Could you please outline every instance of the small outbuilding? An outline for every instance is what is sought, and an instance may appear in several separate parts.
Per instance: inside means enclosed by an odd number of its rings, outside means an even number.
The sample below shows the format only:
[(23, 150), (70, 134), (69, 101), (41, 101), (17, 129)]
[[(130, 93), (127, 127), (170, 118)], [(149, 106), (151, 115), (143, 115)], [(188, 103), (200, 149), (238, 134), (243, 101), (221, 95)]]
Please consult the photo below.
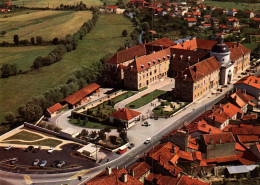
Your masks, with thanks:
[(78, 152), (86, 155), (91, 157), (95, 155), (96, 155), (96, 154), (100, 149), (101, 148), (97, 147), (93, 144), (90, 143), (86, 145), (78, 150), (76, 151)]

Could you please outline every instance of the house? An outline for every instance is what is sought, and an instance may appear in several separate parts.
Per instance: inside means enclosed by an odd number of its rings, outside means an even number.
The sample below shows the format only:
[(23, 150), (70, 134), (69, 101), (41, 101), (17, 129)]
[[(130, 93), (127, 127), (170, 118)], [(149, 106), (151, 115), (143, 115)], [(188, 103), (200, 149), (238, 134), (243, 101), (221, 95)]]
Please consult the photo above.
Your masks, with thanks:
[(230, 18), (227, 20), (227, 24), (233, 27), (234, 28), (238, 28), (239, 26), (239, 20), (236, 18)]
[(236, 177), (237, 175), (242, 176), (249, 178), (250, 178), (250, 172), (251, 172), (256, 168), (260, 166), (257, 165), (240, 165), (236, 166), (227, 166), (227, 171), (230, 177)]
[(230, 30), (230, 28), (228, 26), (220, 24), (219, 27), (219, 31), (224, 33), (228, 33)]
[(247, 93), (253, 96), (259, 101), (260, 99), (260, 78), (255, 76), (247, 76), (249, 77), (245, 77), (241, 79), (234, 84), (234, 88), (241, 89), (243, 92), (243, 89), (245, 89)]
[(131, 175), (136, 178), (141, 182), (143, 183), (145, 182), (145, 178), (151, 173), (152, 166), (146, 162), (144, 161), (140, 162), (136, 162), (127, 169), (129, 170)]
[(214, 134), (204, 134), (202, 137), (201, 143), (202, 151), (206, 153), (206, 159), (217, 158), (223, 157), (236, 155), (237, 153), (235, 149), (236, 141), (232, 133), (230, 132), (224, 132), (226, 133)]
[(46, 116), (51, 117), (57, 116), (56, 115), (64, 110), (65, 110), (69, 107), (65, 106), (67, 105), (63, 106), (59, 103), (56, 103), (56, 104), (52, 106), (47, 109)]
[(246, 113), (248, 109), (248, 105), (252, 106), (253, 107), (256, 105), (253, 103), (254, 97), (247, 94), (246, 95), (246, 91), (245, 89), (243, 93), (241, 89), (240, 89), (238, 90), (231, 95), (231, 97), (233, 101), (241, 110), (242, 111), (245, 113)]
[(203, 16), (204, 22), (209, 22), (211, 17), (210, 15), (205, 15)]
[(207, 29), (205, 28), (210, 28), (211, 26), (211, 24), (203, 24), (202, 23), (201, 28)]
[(228, 15), (235, 16), (237, 14), (237, 10), (235, 9), (229, 9), (228, 11)]
[(253, 17), (255, 18), (251, 18), (257, 26), (259, 29), (260, 27), (260, 18)]
[(116, 11), (118, 7), (116, 6), (105, 6), (105, 11), (111, 13), (116, 13)]
[(93, 144), (90, 143), (81, 148), (76, 151), (84, 155), (91, 157), (95, 156), (96, 154), (100, 149), (100, 147), (97, 147)]
[(249, 18), (253, 18), (255, 15), (253, 11), (244, 11), (244, 12), (248, 17)]
[(128, 173), (125, 168), (119, 169), (113, 169), (109, 167), (107, 167), (105, 171), (102, 172), (90, 180), (91, 181), (86, 182), (86, 185), (109, 185), (131, 185), (135, 184), (138, 185), (142, 185), (142, 183), (137, 179), (128, 174)]
[(141, 119), (141, 113), (130, 109), (124, 108), (122, 108), (111, 114), (109, 119), (111, 123), (116, 123), (123, 124), (121, 125), (125, 128), (129, 128), (134, 125), (136, 121), (140, 121)]
[(0, 8), (0, 12), (2, 13), (6, 13), (10, 12), (10, 9)]
[(97, 83), (93, 83), (86, 86), (69, 96), (64, 99), (60, 102), (62, 106), (63, 105), (68, 104), (69, 108), (72, 108), (80, 105), (85, 102), (86, 102), (90, 95), (92, 95), (99, 92), (100, 85), (96, 84)]
[(184, 18), (184, 19), (188, 25), (190, 27), (197, 24), (197, 19), (195, 18)]

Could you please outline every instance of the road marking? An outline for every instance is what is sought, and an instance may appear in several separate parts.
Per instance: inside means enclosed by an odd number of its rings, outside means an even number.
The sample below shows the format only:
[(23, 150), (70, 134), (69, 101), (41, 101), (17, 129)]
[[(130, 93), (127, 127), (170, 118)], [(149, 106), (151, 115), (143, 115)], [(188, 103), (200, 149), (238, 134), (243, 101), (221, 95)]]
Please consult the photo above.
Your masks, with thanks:
[(74, 175), (67, 179), (68, 180), (73, 180), (78, 178), (78, 176), (82, 176), (88, 172), (90, 171), (88, 170), (83, 170), (79, 172), (78, 172)]
[(32, 184), (32, 181), (30, 176), (28, 175), (24, 175), (24, 177), (26, 184)]

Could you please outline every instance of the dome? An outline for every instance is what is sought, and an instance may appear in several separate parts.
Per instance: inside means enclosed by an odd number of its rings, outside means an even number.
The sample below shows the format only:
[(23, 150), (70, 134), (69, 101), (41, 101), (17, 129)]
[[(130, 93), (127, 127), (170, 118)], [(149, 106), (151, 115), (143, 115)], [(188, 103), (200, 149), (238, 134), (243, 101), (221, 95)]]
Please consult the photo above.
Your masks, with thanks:
[(226, 44), (222, 43), (223, 44), (218, 43), (216, 44), (212, 47), (211, 51), (217, 53), (224, 53), (229, 52), (229, 50)]

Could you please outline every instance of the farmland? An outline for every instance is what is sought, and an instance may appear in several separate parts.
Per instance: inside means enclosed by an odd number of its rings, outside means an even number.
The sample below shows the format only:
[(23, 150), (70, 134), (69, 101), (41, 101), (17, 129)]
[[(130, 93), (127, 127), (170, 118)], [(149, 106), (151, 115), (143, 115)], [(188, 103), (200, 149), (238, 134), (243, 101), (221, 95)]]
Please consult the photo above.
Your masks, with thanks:
[(20, 40), (25, 39), (30, 40), (31, 37), (42, 36), (43, 40), (51, 40), (56, 37), (60, 39), (63, 38), (68, 34), (72, 34), (76, 32), (82, 25), (82, 24), (88, 20), (92, 17), (92, 13), (89, 11), (76, 11), (78, 12), (72, 11), (38, 11), (38, 12), (19, 14), (15, 16), (6, 18), (0, 18), (0, 32), (5, 31), (6, 33), (4, 37), (0, 37), (0, 42), (5, 41), (12, 42), (15, 34), (19, 35)]
[(29, 70), (33, 63), (36, 57), (41, 56), (43, 57), (47, 55), (51, 50), (55, 48), (55, 46), (29, 46), (27, 47), (1, 47), (0, 54), (1, 61), (0, 62), (0, 67), (4, 64), (11, 64), (16, 63), (17, 65), (18, 70), (24, 70), (22, 71)]
[(121, 37), (121, 34), (124, 29), (127, 29), (129, 34), (133, 30), (132, 23), (121, 15), (110, 14), (112, 15), (101, 15), (96, 25), (91, 32), (86, 35), (83, 40), (79, 42), (78, 48), (76, 50), (66, 54), (61, 61), (50, 66), (44, 67), (37, 71), (22, 75), (14, 76), (4, 79), (0, 79), (0, 84), (1, 88), (0, 93), (0, 100), (1, 104), (6, 106), (0, 106), (0, 122), (4, 121), (3, 116), (4, 112), (11, 111), (17, 114), (17, 108), (24, 103), (31, 97), (40, 94), (49, 89), (65, 82), (72, 71), (78, 68), (82, 65), (86, 65), (94, 63), (104, 56), (107, 52), (116, 52), (119, 47), (124, 45), (126, 39), (130, 37)]
[(89, 7), (93, 6), (94, 7), (101, 6), (104, 4), (99, 0), (15, 0), (17, 1), (12, 1), (12, 4), (21, 6), (32, 7), (44, 7), (55, 8), (59, 6), (60, 4), (69, 5), (75, 5), (80, 3), (80, 1), (81, 1)]
[(260, 9), (260, 3), (246, 3), (238, 2), (240, 3), (235, 2), (231, 2), (225, 1), (227, 2), (219, 1), (205, 0), (204, 3), (206, 5), (210, 5), (215, 6), (219, 8), (228, 9), (234, 8), (240, 10), (246, 10), (257, 11), (255, 10), (259, 11)]

